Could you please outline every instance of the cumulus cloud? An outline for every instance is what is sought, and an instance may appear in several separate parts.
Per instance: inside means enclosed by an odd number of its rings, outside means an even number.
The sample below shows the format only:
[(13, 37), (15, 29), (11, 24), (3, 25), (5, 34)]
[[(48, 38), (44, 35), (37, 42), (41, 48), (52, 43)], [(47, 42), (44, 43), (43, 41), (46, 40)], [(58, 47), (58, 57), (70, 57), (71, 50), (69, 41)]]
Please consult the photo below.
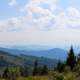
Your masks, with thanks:
[(16, 0), (9, 0), (11, 1), (7, 4), (10, 6), (14, 6), (18, 3), (17, 2)]
[[(46, 0), (48, 1), (42, 0), (32, 0), (21, 9), (26, 12), (28, 16), (32, 16), (32, 20), (34, 25), (37, 25), (38, 28), (43, 29), (41, 28), (45, 29), (43, 28), (48, 29), (46, 28), (50, 29), (48, 28), (52, 29), (56, 28), (57, 29), (61, 29), (70, 28), (68, 29), (73, 28), (71, 29), (75, 28), (77, 29), (77, 27), (78, 29), (80, 25), (79, 21), (80, 23), (80, 11), (74, 7), (68, 6), (65, 10), (60, 12), (56, 15), (57, 14), (54, 14), (56, 11), (57, 10), (60, 8), (57, 4), (58, 4), (58, 0)], [(47, 5), (46, 9), (45, 7), (44, 9), (45, 5)], [(44, 6), (42, 6), (43, 3)]]
[[(26, 5), (22, 8), (24, 11), (28, 9), (27, 8), (31, 7), (30, 8), (34, 7), (36, 8), (39, 7), (43, 7), (39, 5), (43, 4), (45, 6), (49, 6), (47, 7), (51, 10), (55, 10), (56, 9), (58, 0), (29, 0), (31, 1), (27, 4), (24, 4)], [(36, 6), (37, 7), (35, 7), (35, 6)]]
[(19, 29), (20, 27), (21, 21), (19, 19), (15, 18), (11, 18), (6, 20), (0, 21), (0, 29), (1, 33), (3, 31), (15, 31)]
[[(30, 0), (29, 3), (25, 4), (21, 10), (23, 14), (25, 11), (26, 15), (25, 16), (17, 17), (10, 18), (2, 21), (0, 21), (0, 32), (1, 30), (0, 35), (1, 38), (0, 41), (15, 43), (13, 42), (23, 42), (39, 44), (44, 44), (61, 43), (67, 43), (67, 41), (71, 43), (73, 42), (73, 43), (77, 41), (75, 40), (79, 40), (76, 42), (80, 42), (80, 40), (78, 36), (79, 33), (80, 35), (79, 27), (80, 29), (80, 10), (74, 7), (70, 6), (69, 6), (62, 11), (62, 10), (56, 14), (55, 15), (56, 10), (58, 10), (60, 8), (57, 3), (58, 3), (58, 0)], [(12, 2), (14, 3), (15, 0)], [(7, 36), (9, 38), (6, 38)], [(3, 34), (3, 37), (1, 37), (2, 36)], [(6, 37), (5, 36), (6, 34)]]
[[(22, 13), (26, 12), (26, 16), (20, 17), (16, 17), (12, 18), (2, 21), (0, 21), (0, 31), (14, 31), (21, 30), (19, 31), (23, 30), (30, 31), (30, 29), (33, 30), (47, 30), (62, 29), (67, 29), (80, 28), (80, 11), (76, 8), (69, 6), (71, 7), (67, 7), (64, 11), (61, 11), (57, 14), (55, 14), (56, 10), (61, 7), (58, 6), (58, 0), (46, 0), (48, 1), (44, 0), (31, 0), (26, 4), (25, 4), (21, 10), (22, 11), (24, 12)], [(16, 0), (13, 0), (9, 3), (14, 4), (16, 3)]]
[(80, 28), (80, 11), (78, 9), (70, 7), (71, 8), (67, 8), (66, 13), (68, 17), (68, 26), (74, 28)]
[[(38, 29), (44, 30), (53, 25), (55, 21), (55, 19), (54, 21), (55, 15), (53, 13), (54, 11), (57, 7), (57, 0), (46, 0), (48, 1), (44, 0), (29, 0), (31, 1), (27, 4), (25, 4), (25, 6), (20, 10), (27, 13), (27, 16), (31, 16), (32, 17), (32, 21), (31, 19), (33, 25), (30, 26), (34, 26)], [(46, 8), (44, 7), (47, 6)], [(42, 5), (43, 5), (43, 6), (42, 7)]]
[(55, 26), (57, 29), (79, 29), (80, 27), (80, 11), (77, 9), (73, 7), (69, 7), (67, 8), (62, 12), (57, 15), (55, 19), (55, 23), (56, 21)]

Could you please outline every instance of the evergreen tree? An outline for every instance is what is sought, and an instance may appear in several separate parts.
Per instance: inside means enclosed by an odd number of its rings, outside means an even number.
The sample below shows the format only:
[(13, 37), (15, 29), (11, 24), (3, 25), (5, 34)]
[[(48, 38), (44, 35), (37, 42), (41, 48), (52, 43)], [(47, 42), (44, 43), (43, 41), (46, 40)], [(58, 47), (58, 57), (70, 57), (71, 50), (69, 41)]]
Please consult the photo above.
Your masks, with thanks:
[(9, 70), (10, 69), (6, 68), (3, 73), (3, 78), (8, 78), (9, 76)]
[(32, 71), (33, 76), (37, 75), (38, 73), (38, 62), (37, 59), (34, 63), (34, 64), (33, 73)]
[(48, 73), (48, 69), (47, 65), (44, 65), (41, 72), (41, 75), (47, 75)]
[(24, 66), (24, 67), (20, 69), (21, 76), (27, 77), (28, 75), (29, 77), (28, 67)]
[(71, 68), (71, 71), (73, 69), (76, 63), (76, 57), (74, 53), (73, 47), (71, 45), (71, 48), (68, 54), (67, 60), (66, 61), (67, 65)]
[(59, 60), (57, 65), (57, 69), (59, 72), (63, 72), (65, 68), (65, 64), (63, 63)]
[(43, 67), (41, 66), (39, 66), (38, 69), (38, 74), (41, 75), (42, 75), (42, 71)]
[(80, 52), (77, 57), (77, 63), (80, 63)]

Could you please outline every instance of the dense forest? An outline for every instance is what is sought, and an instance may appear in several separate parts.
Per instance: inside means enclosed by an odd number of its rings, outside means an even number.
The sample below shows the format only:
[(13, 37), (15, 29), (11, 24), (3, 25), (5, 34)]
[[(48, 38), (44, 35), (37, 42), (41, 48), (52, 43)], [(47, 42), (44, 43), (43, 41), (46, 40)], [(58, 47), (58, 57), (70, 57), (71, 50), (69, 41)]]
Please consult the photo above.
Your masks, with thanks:
[[(33, 67), (32, 67), (25, 65), (24, 66), (20, 65), (12, 65), (5, 63), (3, 63), (8, 65), (4, 66), (0, 66), (0, 80), (80, 80), (80, 55), (79, 53), (76, 57), (73, 47), (71, 46), (70, 50), (68, 52), (67, 57), (65, 61), (58, 60), (58, 62), (56, 66), (52, 68), (49, 68), (46, 64), (44, 65), (40, 65), (38, 60), (37, 57), (35, 61), (34, 59), (34, 62)], [(3, 56), (0, 56), (0, 65), (2, 64)]]

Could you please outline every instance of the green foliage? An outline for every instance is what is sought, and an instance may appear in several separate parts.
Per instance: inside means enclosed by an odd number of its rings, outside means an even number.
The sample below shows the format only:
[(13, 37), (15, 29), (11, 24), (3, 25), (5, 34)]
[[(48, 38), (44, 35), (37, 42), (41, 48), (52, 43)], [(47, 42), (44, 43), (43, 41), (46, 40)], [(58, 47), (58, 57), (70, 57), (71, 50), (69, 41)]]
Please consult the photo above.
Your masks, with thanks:
[(38, 61), (36, 60), (34, 64), (34, 68), (32, 74), (34, 75), (32, 76), (39, 75), (47, 75), (48, 73), (48, 69), (47, 65), (45, 65), (41, 67), (38, 65)]
[(64, 71), (63, 73), (66, 74), (70, 72), (71, 71), (70, 68), (71, 67), (65, 66)]
[(28, 67), (21, 67), (20, 70), (21, 76), (28, 77), (26, 76), (30, 76), (29, 75)]
[(67, 65), (71, 68), (71, 71), (75, 66), (76, 62), (76, 58), (74, 52), (72, 45), (71, 48), (68, 54), (67, 60), (66, 61)]
[(64, 80), (64, 76), (62, 75), (58, 75), (56, 79), (59, 80)]
[(48, 73), (48, 67), (45, 65), (44, 65), (41, 71), (41, 75), (47, 75)]
[(65, 65), (63, 62), (59, 61), (57, 65), (57, 69), (56, 67), (57, 71), (62, 72), (64, 71)]
[(38, 63), (37, 59), (34, 63), (34, 64), (33, 73), (32, 71), (33, 76), (38, 75)]
[(10, 69), (6, 68), (3, 73), (3, 78), (8, 78), (9, 76), (9, 70)]
[(3, 78), (5, 78), (9, 80), (16, 80), (16, 78), (20, 76), (20, 71), (19, 67), (9, 67), (5, 69), (3, 74)]
[[(2, 69), (4, 69), (3, 74), (3, 79), (1, 78), (0, 80), (80, 80), (80, 58), (79, 56), (76, 63), (76, 59), (73, 48), (72, 46), (71, 48), (68, 55), (66, 62), (66, 63), (59, 61), (57, 65), (56, 70), (49, 70), (47, 66), (48, 65), (40, 66), (39, 65), (37, 59), (34, 63), (34, 66), (32, 70), (33, 70), (32, 73), (32, 75), (30, 75), (28, 71), (29, 71), (29, 67), (23, 66), (24, 67), (20, 66), (12, 66), (14, 67), (10, 66), (5, 68)], [(3, 59), (2, 55), (1, 58)]]

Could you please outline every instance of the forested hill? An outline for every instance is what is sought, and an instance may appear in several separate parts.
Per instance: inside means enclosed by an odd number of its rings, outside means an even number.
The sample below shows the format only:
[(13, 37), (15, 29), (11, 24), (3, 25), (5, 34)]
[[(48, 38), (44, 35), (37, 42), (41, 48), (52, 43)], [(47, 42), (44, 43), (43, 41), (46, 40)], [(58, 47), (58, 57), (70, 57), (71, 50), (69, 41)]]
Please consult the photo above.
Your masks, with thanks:
[(48, 68), (52, 68), (55, 67), (58, 61), (59, 60), (54, 59), (50, 59), (42, 57), (38, 57), (25, 55), (22, 54), (18, 55), (11, 54), (8, 52), (7, 52), (0, 50), (0, 67), (1, 67), (5, 66), (3, 67), (8, 66), (25, 66), (32, 67), (34, 65), (34, 61), (37, 60), (38, 60), (38, 62), (40, 66), (45, 65), (49, 66), (48, 67)]

